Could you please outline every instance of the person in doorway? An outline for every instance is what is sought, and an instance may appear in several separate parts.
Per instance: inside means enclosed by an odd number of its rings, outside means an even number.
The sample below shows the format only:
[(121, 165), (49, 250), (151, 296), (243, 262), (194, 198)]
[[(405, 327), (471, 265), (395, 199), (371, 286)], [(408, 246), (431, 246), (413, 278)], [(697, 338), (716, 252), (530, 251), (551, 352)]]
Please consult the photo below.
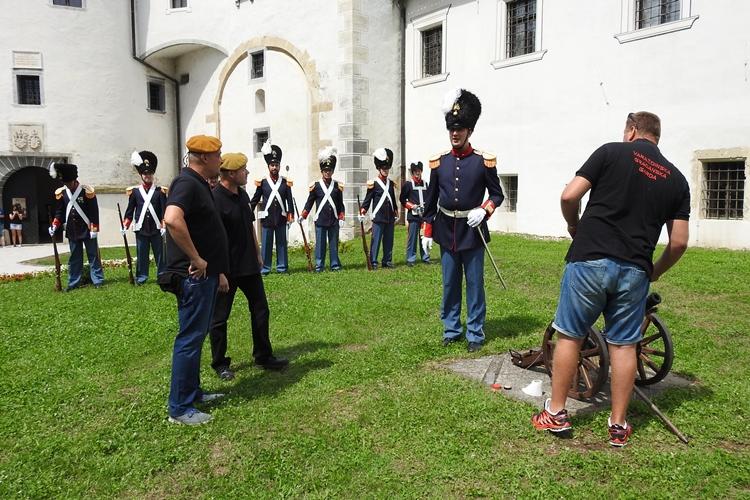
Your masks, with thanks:
[[(660, 118), (646, 111), (627, 114), (622, 142), (605, 144), (596, 150), (578, 171), (561, 195), (561, 208), (572, 242), (566, 257), (566, 264), (560, 291), (560, 299), (553, 324), (559, 335), (555, 348), (551, 398), (546, 401), (544, 410), (532, 417), (533, 425), (539, 429), (560, 432), (571, 428), (565, 405), (568, 392), (578, 367), (580, 348), (590, 329), (600, 315), (604, 315), (611, 372), (612, 411), (608, 421), (609, 445), (624, 447), (633, 431), (626, 419), (627, 407), (632, 393), (637, 367), (637, 346), (642, 338), (641, 329), (650, 282), (655, 282), (681, 258), (687, 248), (689, 233), (690, 195), (689, 186), (683, 174), (663, 156), (658, 147), (661, 131)], [(665, 225), (669, 241), (656, 262), (652, 262), (655, 246)], [(590, 191), (589, 200), (579, 220), (579, 202)]]
[(22, 234), (23, 230), (23, 222), (24, 216), (23, 209), (19, 203), (17, 203), (12, 206), (12, 210), (9, 215), (12, 243), (14, 247), (21, 247), (23, 238)]
[(135, 279), (136, 285), (143, 285), (148, 279), (150, 266), (149, 249), (153, 251), (157, 272), (157, 276), (163, 273), (166, 263), (163, 258), (163, 246), (162, 237), (166, 232), (166, 227), (163, 220), (168, 189), (157, 187), (154, 183), (154, 176), (158, 162), (156, 155), (149, 151), (134, 152), (131, 156), (131, 163), (138, 171), (142, 180), (142, 185), (129, 187), (126, 192), (129, 200), (120, 232), (124, 235), (127, 228), (132, 228), (136, 235), (137, 262)]
[(0, 209), (0, 247), (5, 247), (4, 225), (4, 214), (1, 206)]
[(70, 255), (68, 263), (68, 285), (65, 291), (69, 292), (82, 286), (83, 252), (85, 248), (90, 268), (90, 279), (96, 289), (103, 287), (104, 276), (97, 243), (97, 239), (99, 231), (99, 208), (94, 188), (78, 183), (78, 170), (76, 165), (52, 163), (50, 167), (50, 176), (61, 181), (65, 185), (55, 191), (55, 196), (59, 201), (52, 225), (49, 229), (49, 233), (52, 238), (60, 226), (64, 226), (65, 234), (69, 241)]
[(380, 175), (367, 183), (367, 191), (358, 216), (359, 222), (364, 222), (368, 209), (372, 207), (371, 215), (373, 224), (370, 251), (370, 259), (373, 269), (377, 268), (377, 259), (382, 241), (383, 249), (382, 264), (383, 268), (395, 268), (392, 259), (395, 225), (398, 215), (395, 193), (393, 183), (387, 177), (393, 162), (393, 152), (387, 148), (380, 148), (375, 151), (373, 156), (375, 165)]

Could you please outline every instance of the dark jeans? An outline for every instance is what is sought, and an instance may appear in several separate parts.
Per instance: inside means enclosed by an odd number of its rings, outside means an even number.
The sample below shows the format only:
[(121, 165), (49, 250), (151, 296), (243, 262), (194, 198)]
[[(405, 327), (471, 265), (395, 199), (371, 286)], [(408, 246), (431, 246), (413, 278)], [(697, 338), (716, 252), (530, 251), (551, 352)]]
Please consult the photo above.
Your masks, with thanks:
[(253, 344), (253, 356), (257, 362), (265, 362), (272, 354), (272, 348), (269, 337), (269, 308), (261, 274), (253, 274), (245, 276), (229, 278), (229, 291), (225, 293), (218, 293), (210, 331), (210, 339), (212, 354), (212, 368), (216, 369), (230, 366), (231, 358), (226, 356), (227, 348), (227, 321), (230, 315), (235, 295), (238, 288), (243, 292), (248, 301)]
[(137, 263), (136, 268), (136, 282), (139, 284), (145, 283), (149, 275), (149, 249), (153, 250), (157, 271), (157, 276), (163, 273), (166, 263), (162, 258), (162, 238), (158, 232), (150, 236), (143, 236), (139, 233), (136, 234)]

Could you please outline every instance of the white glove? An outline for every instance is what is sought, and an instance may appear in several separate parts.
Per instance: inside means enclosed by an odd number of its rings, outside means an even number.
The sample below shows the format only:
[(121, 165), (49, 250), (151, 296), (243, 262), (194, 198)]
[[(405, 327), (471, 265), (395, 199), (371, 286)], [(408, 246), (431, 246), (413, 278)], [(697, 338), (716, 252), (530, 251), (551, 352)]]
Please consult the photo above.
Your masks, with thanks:
[(366, 218), (364, 214), (358, 214), (357, 217), (358, 222), (362, 223), (364, 222)]
[(302, 224), (306, 219), (305, 217), (301, 216), (297, 218), (297, 220), (298, 224), (302, 225)]
[(429, 237), (423, 236), (421, 238), (422, 247), (425, 253), (429, 254), (430, 250), (432, 249), (433, 243), (433, 238)]
[(339, 227), (343, 227), (345, 223), (346, 222), (342, 219), (339, 219)]
[(161, 229), (160, 227), (160, 235), (163, 236), (166, 234), (167, 230), (167, 228), (166, 227), (162, 227)]
[(49, 234), (52, 238), (54, 236), (57, 228), (57, 226), (51, 225), (48, 229)]
[(487, 212), (482, 208), (476, 208), (470, 211), (467, 218), (467, 222), (469, 226), (474, 227), (479, 226), (486, 216)]
[(124, 226), (123, 225), (120, 229), (120, 232), (123, 237), (124, 235), (125, 237), (127, 228)]
[(98, 232), (96, 231), (90, 231), (90, 238), (92, 239), (96, 239), (98, 236)]

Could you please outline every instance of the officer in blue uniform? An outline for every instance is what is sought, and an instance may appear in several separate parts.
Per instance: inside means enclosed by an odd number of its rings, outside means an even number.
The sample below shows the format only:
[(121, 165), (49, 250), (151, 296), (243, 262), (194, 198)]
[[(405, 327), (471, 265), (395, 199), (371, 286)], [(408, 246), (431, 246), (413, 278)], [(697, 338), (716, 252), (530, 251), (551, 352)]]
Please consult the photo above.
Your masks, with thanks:
[(469, 352), (478, 352), (485, 338), (483, 331), (486, 312), (484, 284), (484, 248), (482, 237), (489, 242), (489, 233), (485, 222), (504, 199), (496, 169), (496, 154), (473, 149), (469, 141), (481, 112), (481, 103), (475, 95), (463, 89), (454, 89), (447, 94), (442, 107), (452, 149), (430, 157), (430, 178), (424, 210), (422, 244), (425, 252), (431, 248), (433, 240), (440, 245), (444, 289), (441, 316), (444, 325), (443, 346), (459, 341), (464, 330), (461, 323), (462, 281), (465, 276), (467, 309), (466, 332)]
[(373, 223), (373, 229), (370, 252), (370, 258), (373, 270), (377, 268), (377, 258), (382, 241), (383, 247), (382, 268), (394, 268), (392, 261), (395, 223), (398, 218), (396, 199), (393, 183), (388, 179), (388, 174), (393, 162), (393, 152), (387, 148), (379, 148), (374, 153), (374, 162), (379, 174), (375, 179), (368, 181), (366, 195), (361, 207), (358, 220), (364, 223), (365, 215), (372, 204), (371, 216)]
[(282, 152), (280, 147), (266, 142), (261, 149), (268, 167), (269, 175), (255, 180), (256, 189), (251, 201), (253, 211), (262, 199), (261, 209), (258, 213), (262, 228), (261, 239), (263, 266), (260, 274), (264, 276), (271, 272), (274, 237), (276, 241), (276, 269), (278, 273), (288, 274), (288, 243), (287, 230), (293, 221), (292, 180), (279, 175)]
[(316, 238), (315, 253), (315, 272), (323, 272), (325, 265), (326, 246), (329, 245), (330, 266), (332, 271), (338, 271), (342, 269), (338, 254), (339, 228), (344, 225), (345, 210), (343, 199), (344, 184), (332, 178), (337, 161), (336, 148), (328, 147), (319, 152), (318, 159), (322, 176), (321, 180), (312, 182), (309, 186), (309, 195), (303, 211), (298, 222), (303, 223), (309, 214), (313, 204), (317, 205), (314, 217)]
[(413, 177), (404, 183), (401, 190), (400, 199), (401, 204), (407, 212), (408, 234), (407, 240), (406, 257), (407, 264), (410, 268), (415, 264), (417, 255), (417, 248), (419, 247), (421, 261), (426, 264), (431, 264), (430, 256), (420, 244), (420, 226), (422, 222), (422, 217), (424, 213), (424, 204), (426, 196), (426, 191), (428, 184), (422, 179), (423, 165), (421, 161), (413, 161), (409, 167)]
[(97, 199), (93, 188), (79, 183), (77, 179), (77, 166), (73, 164), (63, 164), (51, 163), (49, 172), (52, 177), (62, 181), (64, 186), (55, 191), (55, 195), (59, 202), (52, 225), (49, 229), (49, 235), (53, 237), (58, 227), (64, 226), (65, 234), (69, 241), (70, 253), (68, 264), (68, 285), (65, 291), (68, 292), (80, 287), (83, 268), (83, 248), (85, 247), (90, 267), (90, 278), (96, 288), (102, 288), (104, 277), (96, 240), (99, 230), (99, 213)]
[(166, 262), (163, 258), (163, 244), (162, 237), (167, 231), (163, 220), (166, 207), (168, 188), (154, 186), (154, 176), (158, 162), (156, 155), (149, 151), (134, 152), (131, 156), (131, 163), (138, 171), (142, 179), (142, 185), (129, 187), (126, 191), (129, 199), (121, 229), (121, 234), (125, 234), (125, 230), (132, 227), (136, 237), (137, 260), (135, 281), (137, 285), (143, 285), (149, 277), (149, 248), (153, 253), (157, 269), (157, 276), (164, 272)]

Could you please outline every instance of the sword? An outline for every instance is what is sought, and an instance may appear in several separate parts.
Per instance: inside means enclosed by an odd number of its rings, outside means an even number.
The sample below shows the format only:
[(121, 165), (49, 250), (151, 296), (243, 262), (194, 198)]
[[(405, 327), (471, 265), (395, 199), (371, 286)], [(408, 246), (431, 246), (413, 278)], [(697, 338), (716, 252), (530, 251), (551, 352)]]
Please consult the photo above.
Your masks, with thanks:
[(498, 278), (499, 278), (504, 289), (507, 290), (506, 284), (500, 273), (500, 272), (492, 255), (485, 239), (484, 238), (479, 225), (477, 229), (486, 251), (497, 274)]

